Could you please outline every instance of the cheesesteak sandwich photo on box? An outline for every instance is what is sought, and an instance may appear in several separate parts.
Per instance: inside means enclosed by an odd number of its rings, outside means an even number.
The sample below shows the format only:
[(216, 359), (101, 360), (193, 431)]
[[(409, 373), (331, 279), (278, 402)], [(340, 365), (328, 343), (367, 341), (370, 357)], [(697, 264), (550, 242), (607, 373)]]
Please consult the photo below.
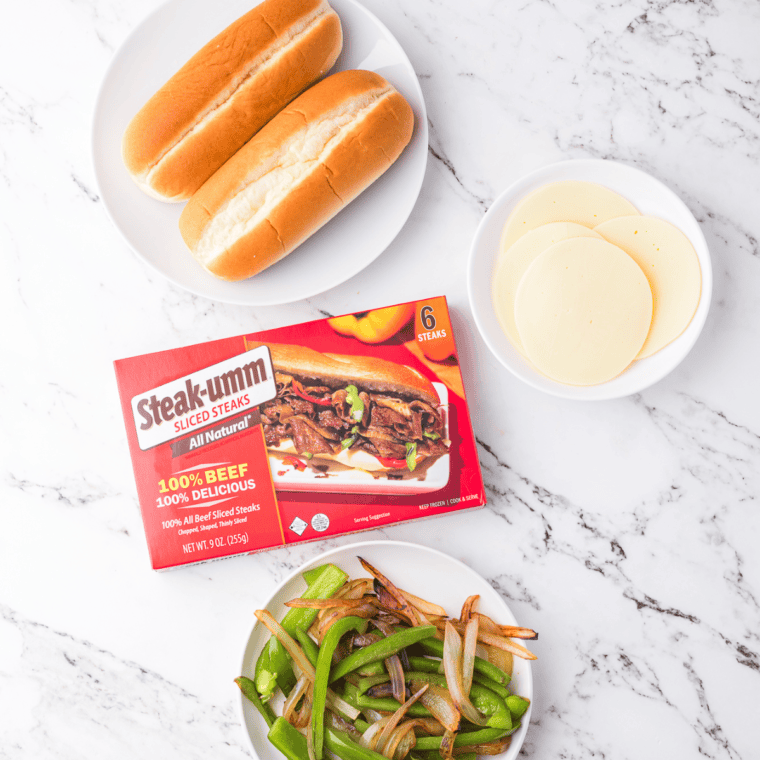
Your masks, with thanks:
[(370, 356), (351, 356), (320, 352), (303, 346), (247, 341), (248, 351), (263, 344), (269, 348), (275, 373), (277, 397), (259, 407), (268, 451), (304, 464), (317, 475), (324, 473), (332, 462), (340, 465), (337, 471), (358, 470), (388, 479), (423, 478), (430, 465), (449, 452), (444, 408), (433, 384), (418, 371), (408, 366)]

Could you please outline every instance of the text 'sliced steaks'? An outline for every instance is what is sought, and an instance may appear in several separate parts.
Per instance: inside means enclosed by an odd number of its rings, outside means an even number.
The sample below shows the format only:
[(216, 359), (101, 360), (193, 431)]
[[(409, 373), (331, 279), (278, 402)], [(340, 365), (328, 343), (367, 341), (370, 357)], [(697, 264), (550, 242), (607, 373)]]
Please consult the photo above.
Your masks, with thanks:
[(485, 496), (446, 299), (438, 297), (160, 352), (114, 362), (152, 567), (161, 569), (333, 536), (484, 505)]

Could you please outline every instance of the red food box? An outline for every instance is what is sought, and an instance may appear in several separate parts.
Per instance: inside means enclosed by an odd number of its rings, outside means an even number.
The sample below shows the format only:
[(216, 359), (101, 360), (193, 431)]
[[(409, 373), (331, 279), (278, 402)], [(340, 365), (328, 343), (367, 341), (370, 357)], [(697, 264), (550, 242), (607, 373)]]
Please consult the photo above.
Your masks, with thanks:
[(329, 537), (485, 505), (485, 493), (445, 297), (434, 298), (119, 360), (114, 365), (152, 567), (158, 570)]

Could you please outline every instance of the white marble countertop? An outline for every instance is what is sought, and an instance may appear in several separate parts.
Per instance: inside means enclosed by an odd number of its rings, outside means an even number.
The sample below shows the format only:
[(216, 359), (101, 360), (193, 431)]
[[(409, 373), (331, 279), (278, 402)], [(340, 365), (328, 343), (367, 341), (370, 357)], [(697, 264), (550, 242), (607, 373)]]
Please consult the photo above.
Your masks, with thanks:
[[(534, 721), (521, 755), (527, 758), (757, 758), (760, 754), (760, 403), (760, 46), (760, 6), (752, 0), (523, 3), (366, 0), (407, 50), (422, 82), (430, 123), (429, 163), (421, 195), (409, 221), (388, 250), (358, 277), (313, 299), (280, 307), (250, 308), (210, 302), (181, 291), (147, 268), (124, 244), (104, 213), (90, 162), (90, 120), (98, 85), (119, 43), (158, 3), (154, 0), (14, 3), (0, 30), (0, 245), (2, 257), (2, 476), (0, 486), (0, 756), (6, 758), (247, 758), (234, 683), (255, 609), (289, 570), (327, 547), (356, 541), (350, 537), (158, 574), (149, 565), (112, 368), (113, 359), (430, 295), (449, 296), (489, 499), (487, 509), (363, 534), (421, 542), (460, 558), (491, 581), (522, 623), (538, 630)], [(497, 364), (475, 332), (466, 297), (465, 265), (472, 234), (495, 195), (525, 172), (558, 159), (607, 157), (645, 169), (680, 194), (701, 224), (715, 263), (714, 301), (703, 335), (682, 365), (663, 381), (633, 398), (587, 405), (548, 397), (520, 383)]]

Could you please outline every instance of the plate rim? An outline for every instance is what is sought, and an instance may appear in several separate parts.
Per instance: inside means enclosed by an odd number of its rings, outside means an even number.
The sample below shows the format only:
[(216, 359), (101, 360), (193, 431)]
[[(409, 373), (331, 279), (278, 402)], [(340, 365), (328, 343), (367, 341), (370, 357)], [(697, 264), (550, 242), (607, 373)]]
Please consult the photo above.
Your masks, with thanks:
[[(576, 401), (602, 401), (628, 397), (642, 391), (660, 381), (669, 374), (685, 359), (700, 337), (711, 306), (713, 287), (712, 257), (701, 226), (694, 215), (679, 195), (658, 178), (638, 167), (611, 159), (582, 158), (578, 159), (565, 159), (538, 167), (519, 177), (496, 196), (478, 225), (470, 246), (467, 269), (467, 291), (471, 310), (478, 333), (494, 358), (513, 375), (534, 389), (555, 397)], [(539, 375), (527, 365), (519, 369), (505, 358), (492, 341), (484, 321), (484, 312), (492, 309), (490, 293), (483, 306), (479, 306), (475, 290), (475, 266), (478, 262), (479, 244), (492, 217), (501, 211), (506, 199), (527, 186), (543, 178), (545, 182), (573, 180), (572, 176), (552, 179), (552, 175), (565, 169), (581, 169), (584, 167), (625, 172), (656, 184), (675, 206), (694, 222), (695, 236), (687, 235), (695, 250), (700, 264), (702, 277), (700, 298), (692, 320), (683, 332), (664, 349), (679, 343), (682, 350), (673, 362), (648, 375), (632, 390), (616, 389), (610, 385), (627, 371), (607, 382), (590, 386), (569, 386)], [(651, 357), (639, 361), (645, 362)]]
[[(363, 547), (381, 547), (394, 546), (406, 551), (424, 551), (453, 564), (465, 573), (475, 577), (493, 592), (496, 598), (509, 617), (508, 624), (517, 625), (517, 621), (511, 609), (497, 590), (493, 588), (486, 578), (462, 561), (438, 549), (414, 542), (388, 539), (375, 539), (355, 542), (332, 548), (318, 554), (305, 561), (278, 583), (263, 605), (267, 609), (277, 595), (292, 581), (313, 565), (326, 563), (336, 554), (356, 552)], [(534, 702), (534, 685), (531, 660), (521, 660), (524, 665), (525, 692), (530, 703), (527, 711), (521, 720), (520, 728), (514, 733), (507, 751), (495, 757), (505, 760), (515, 760), (524, 742), (530, 724)], [(247, 745), (255, 757), (260, 758), (247, 728), (245, 713), (246, 698), (241, 692), (237, 709), (242, 731), (246, 739)], [(257, 620), (248, 631), (242, 650), (243, 655), (240, 667), (241, 675), (246, 669), (246, 652), (251, 639), (260, 624)]]
[[(265, 293), (253, 298), (249, 294), (237, 296), (233, 293), (221, 295), (213, 295), (197, 287), (191, 287), (175, 279), (164, 271), (150, 258), (134, 246), (111, 210), (101, 179), (102, 168), (99, 161), (96, 143), (99, 137), (98, 124), (108, 83), (119, 62), (121, 54), (138, 34), (169, 6), (182, 4), (182, 0), (164, 0), (132, 27), (118, 45), (106, 67), (97, 89), (90, 115), (89, 154), (96, 188), (106, 214), (122, 241), (137, 259), (174, 286), (192, 295), (204, 298), (214, 303), (223, 303), (241, 306), (279, 306), (293, 303), (315, 297), (343, 284), (363, 271), (382, 255), (403, 230), (417, 204), (428, 168), (429, 130), (426, 103), (418, 75), (409, 57), (397, 38), (377, 16), (357, 0), (339, 0), (367, 18), (394, 46), (399, 57), (398, 63), (403, 64), (410, 75), (409, 84), (417, 99), (419, 114), (415, 114), (414, 136), (420, 142), (416, 149), (425, 159), (414, 157), (422, 163), (415, 175), (416, 186), (412, 190), (408, 207), (398, 218), (398, 228), (385, 245), (357, 268), (346, 270), (343, 266), (336, 271), (337, 279), (327, 286), (319, 285), (294, 296), (281, 295), (270, 299)], [(189, 263), (198, 267), (191, 254), (188, 250)], [(344, 70), (333, 67), (325, 76)]]

